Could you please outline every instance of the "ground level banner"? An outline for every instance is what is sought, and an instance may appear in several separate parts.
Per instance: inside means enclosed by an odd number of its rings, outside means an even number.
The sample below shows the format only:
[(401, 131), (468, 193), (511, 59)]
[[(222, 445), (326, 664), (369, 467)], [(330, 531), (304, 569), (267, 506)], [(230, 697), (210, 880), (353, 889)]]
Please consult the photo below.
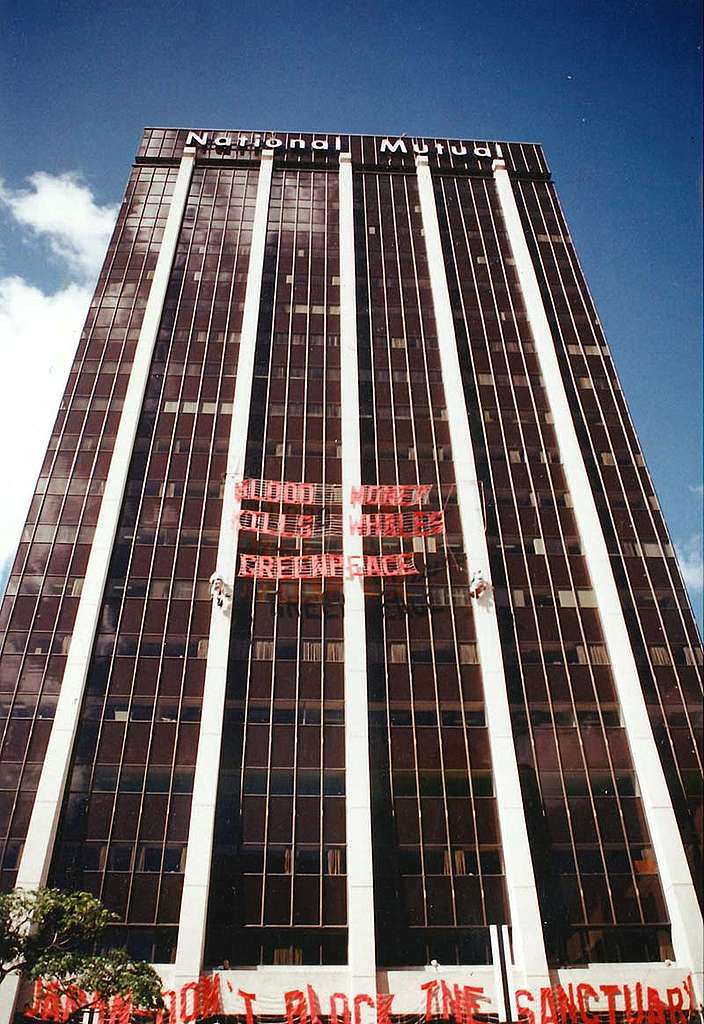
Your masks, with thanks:
[[(265, 1000), (231, 980), (238, 972), (208, 974), (175, 990), (163, 991), (165, 1010), (149, 1013), (133, 1005), (130, 999), (117, 996), (104, 1004), (81, 992), (62, 992), (54, 982), (36, 982), (32, 1000), (16, 1018), (16, 1024), (38, 1021), (64, 1022), (83, 1019), (88, 1024), (129, 1024), (152, 1021), (156, 1024), (200, 1024), (206, 1022), (225, 1024), (262, 1024), (266, 1021), (284, 1024), (356, 1024), (429, 1024), (445, 1021), (455, 1024), (479, 1024), (497, 1013), (483, 986), (456, 983), (438, 977), (418, 984), (417, 1013), (400, 1013), (394, 1004), (395, 993), (336, 993), (321, 999), (313, 985), (302, 979), (296, 988), (283, 992), (277, 1009), (270, 994)], [(680, 977), (679, 983), (663, 989), (635, 979), (629, 984), (570, 983), (537, 990), (516, 989), (513, 1000), (519, 1021), (529, 1024), (685, 1024), (701, 1019), (691, 977)], [(90, 1014), (81, 1008), (93, 1007)]]

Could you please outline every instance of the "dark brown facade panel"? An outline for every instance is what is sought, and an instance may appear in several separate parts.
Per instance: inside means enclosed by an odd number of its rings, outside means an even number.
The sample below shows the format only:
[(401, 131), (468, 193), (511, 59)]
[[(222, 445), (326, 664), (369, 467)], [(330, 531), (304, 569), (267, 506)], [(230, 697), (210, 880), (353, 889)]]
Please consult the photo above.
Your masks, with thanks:
[(256, 174), (243, 170), (195, 170), (187, 202), (137, 434), (106, 588), (51, 878), (57, 884), (79, 885), (100, 895), (125, 923), (118, 931), (130, 948), (149, 959), (169, 961), (174, 951), (184, 865), (211, 605), (208, 580), (214, 568), (251, 232)]
[[(416, 558), (424, 567), (424, 578), (366, 586), (369, 715), (371, 748), (377, 957), (379, 965), (420, 964), (435, 958), (444, 963), (489, 962), (488, 924), (509, 922), (479, 661), (473, 627), (464, 547), (460, 527), (430, 284), (415, 176), (366, 173), (355, 177), (355, 242), (358, 264), (358, 349), (363, 483), (433, 484), (427, 507), (445, 510), (446, 536), (415, 544)], [(415, 550), (413, 541), (366, 538), (365, 553)]]
[(13, 884), (61, 684), (73, 624), (138, 335), (175, 180), (175, 171), (140, 167), (132, 172), (59, 410), (2, 605), (0, 620), (4, 633), (0, 661), (3, 715), (0, 754), (3, 764), (2, 811), (0, 832), (4, 838), (2, 881), (5, 889)]
[(613, 563), (626, 621), (672, 799), (694, 876), (702, 876), (702, 647), (693, 613), (677, 564), (672, 544), (645, 462), (603, 331), (581, 270), (553, 186), (541, 183), (516, 184), (524, 226), (532, 249), (563, 368), (564, 377)]
[(493, 182), (445, 177), (435, 183), (448, 272), (455, 299), (455, 324), (461, 351), (468, 416), (476, 427), (477, 459), (489, 506), (487, 530), (509, 681), (514, 729), (543, 914), (550, 923), (548, 946), (553, 963), (639, 956), (658, 959), (670, 950), (666, 914), (618, 708), (593, 591), (559, 463), (559, 451)]
[[(237, 579), (234, 596), (232, 646), (225, 715), (232, 728), (221, 757), (207, 955), (211, 962), (333, 964), (346, 962), (346, 879), (343, 666), (344, 655), (342, 587), (339, 579), (281, 582)], [(245, 512), (312, 516), (315, 524), (308, 538), (269, 536), (240, 531), (239, 556), (254, 553), (276, 556), (322, 554), (341, 551), (341, 532), (326, 525), (340, 515), (341, 446), (338, 199), (337, 174), (292, 170), (274, 170), (271, 187), (245, 469), (247, 479), (306, 481), (332, 497), (324, 506), (282, 505), (252, 498), (242, 501)]]

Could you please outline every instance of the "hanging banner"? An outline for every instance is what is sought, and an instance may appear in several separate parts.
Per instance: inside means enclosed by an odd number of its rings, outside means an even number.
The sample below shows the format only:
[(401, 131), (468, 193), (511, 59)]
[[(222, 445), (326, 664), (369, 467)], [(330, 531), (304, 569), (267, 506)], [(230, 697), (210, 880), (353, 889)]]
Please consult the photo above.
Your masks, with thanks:
[[(408, 1016), (408, 1008), (395, 1008), (395, 993), (336, 992), (325, 999), (315, 990), (316, 979), (297, 971), (299, 988), (281, 992), (277, 1000), (267, 993), (245, 990), (239, 987), (240, 973), (226, 969), (162, 992), (164, 1010), (151, 1011), (138, 1008), (129, 996), (117, 995), (108, 1000), (72, 987), (64, 991), (55, 980), (36, 980), (32, 998), (17, 1015), (17, 1021), (66, 1021), (76, 1018), (76, 1011), (85, 1008), (95, 1021), (124, 1022), (137, 1020), (157, 1024), (203, 1024), (218, 1020), (232, 1024), (259, 1024), (273, 1019), (290, 1024), (314, 1024), (322, 1019), (343, 1024), (391, 1024)], [(519, 1020), (527, 1024), (612, 1024), (624, 1019), (631, 1024), (694, 1024), (702, 1015), (691, 975), (668, 978), (670, 985), (641, 979), (625, 965), (624, 977), (601, 981), (596, 973), (586, 981), (579, 971), (561, 971), (563, 984), (532, 989), (514, 989), (513, 996)], [(442, 977), (421, 982), (413, 1002), (417, 1007), (411, 1018), (419, 1024), (480, 1024), (497, 1011), (495, 1000), (481, 985), (466, 983), (477, 978), (446, 981)]]
[(251, 499), (292, 504), (322, 504), (325, 500), (330, 501), (334, 499), (325, 495), (325, 491), (322, 485), (311, 483), (249, 479), (245, 479), (235, 483), (235, 497), (240, 500)]
[(239, 528), (246, 532), (254, 532), (286, 538), (309, 538), (313, 536), (315, 517), (311, 515), (281, 514), (248, 510), (241, 510), (238, 515)]
[[(288, 539), (330, 536), (343, 536), (343, 518), (340, 514), (317, 515), (241, 510), (235, 518), (240, 530)], [(350, 517), (348, 524), (350, 534), (371, 537), (424, 537), (444, 534), (445, 528), (444, 512), (440, 511), (426, 512), (380, 513), (362, 513), (358, 518)]]
[(326, 577), (391, 577), (415, 575), (419, 572), (415, 565), (413, 553), (381, 556), (344, 556), (340, 554), (332, 554), (289, 556), (271, 556), (244, 554), (240, 556), (239, 576), (266, 579), (312, 579)]
[(390, 537), (420, 537), (444, 534), (444, 514), (441, 510), (431, 512), (362, 514), (358, 520), (349, 519), (350, 533), (365, 536)]
[[(320, 505), (330, 503), (342, 503), (342, 492), (339, 485), (326, 485), (314, 483), (251, 479), (245, 479), (235, 483), (235, 497), (239, 500), (249, 499), (286, 504)], [(382, 506), (388, 505), (405, 507), (423, 504), (433, 489), (431, 484), (407, 485), (359, 485), (351, 488), (350, 498), (352, 504)]]
[[(445, 533), (444, 511), (360, 512), (345, 523), (340, 512), (330, 512), (328, 505), (341, 505), (342, 494), (339, 486), (299, 482), (245, 479), (234, 484), (237, 500), (279, 503), (283, 505), (323, 505), (321, 512), (315, 515), (280, 510), (242, 509), (236, 514), (236, 523), (243, 532), (286, 539), (321, 539), (325, 548), (324, 538), (342, 535), (346, 527), (350, 535), (384, 538), (434, 537)], [(264, 579), (307, 580), (319, 578), (392, 577), (419, 575), (413, 554), (347, 556), (325, 552), (321, 554), (308, 554), (275, 556), (251, 553), (240, 555), (239, 577)], [(400, 508), (423, 505), (431, 493), (432, 485), (364, 485), (352, 487), (350, 494), (351, 504), (380, 506), (393, 505)]]
[(386, 505), (408, 506), (423, 503), (432, 489), (432, 485), (363, 485), (351, 488), (351, 504), (367, 504), (379, 506)]

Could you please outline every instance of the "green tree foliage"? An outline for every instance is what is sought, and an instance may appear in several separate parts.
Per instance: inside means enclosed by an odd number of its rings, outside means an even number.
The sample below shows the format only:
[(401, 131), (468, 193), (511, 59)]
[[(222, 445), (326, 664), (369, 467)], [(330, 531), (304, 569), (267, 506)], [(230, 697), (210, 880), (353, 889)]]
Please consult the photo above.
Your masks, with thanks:
[(0, 896), (0, 983), (8, 974), (17, 973), (29, 980), (41, 979), (45, 982), (57, 982), (63, 991), (79, 989), (104, 1002), (115, 995), (130, 996), (134, 1005), (146, 1010), (162, 1008), (161, 978), (148, 963), (132, 960), (123, 950), (112, 950), (102, 953), (86, 952), (115, 917), (96, 897), (84, 892), (66, 892), (56, 889), (42, 889), (35, 891), (16, 890)]

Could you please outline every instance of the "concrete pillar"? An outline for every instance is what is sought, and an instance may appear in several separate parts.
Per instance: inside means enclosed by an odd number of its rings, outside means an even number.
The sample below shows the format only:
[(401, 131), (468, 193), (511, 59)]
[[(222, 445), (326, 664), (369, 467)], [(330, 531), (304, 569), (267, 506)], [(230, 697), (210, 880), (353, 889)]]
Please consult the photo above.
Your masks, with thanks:
[[(512, 731), (499, 630), (493, 596), (489, 594), (473, 601), (475, 628), (483, 681), (485, 705), (510, 910), (515, 967), (525, 987), (535, 989), (548, 984), (548, 967)], [(428, 156), (416, 156), (418, 188), (428, 261), (456, 482), (457, 499), (469, 572), (480, 570), (486, 580), (490, 580), (490, 567), (483, 512), (465, 400), (450, 298), (446, 275), (431, 172)]]
[[(346, 809), (347, 843), (348, 960), (351, 992), (376, 992), (376, 976), (368, 720), (365, 617), (363, 577), (345, 577), (343, 585), (344, 601), (344, 646)], [(356, 315), (356, 285), (351, 154), (341, 152), (339, 176), (340, 318), (343, 550), (345, 556), (363, 556), (363, 539), (349, 530), (350, 517), (357, 513), (351, 503), (351, 489), (361, 483), (361, 468)]]
[[(177, 987), (198, 977), (202, 966), (206, 927), (227, 676), (230, 630), (229, 601), (220, 608), (214, 600), (212, 610), (191, 812), (176, 956), (175, 982)], [(273, 150), (264, 150), (261, 155), (237, 370), (217, 557), (217, 570), (231, 596), (235, 585), (240, 501), (235, 492), (235, 483), (243, 479), (249, 420), (271, 180), (273, 167)]]
[[(191, 181), (196, 151), (190, 147), (184, 149), (137, 344), (85, 576), (55, 715), (18, 873), (16, 887), (29, 890), (46, 885), (83, 699), (84, 691), (130, 464), (164, 303)], [(9, 976), (0, 987), (0, 1023), (11, 1019), (18, 986), (16, 976)]]
[(692, 972), (697, 994), (702, 998), (704, 953), (702, 945), (702, 918), (684, 849), (650, 722), (604, 536), (569, 404), (537, 278), (525, 237), (510, 178), (503, 160), (495, 160), (493, 166), (495, 183), (552, 415), (563, 468), (573, 501), (573, 510), (597, 601), (605, 640), (628, 739), (672, 927), (672, 939), (677, 964)]

